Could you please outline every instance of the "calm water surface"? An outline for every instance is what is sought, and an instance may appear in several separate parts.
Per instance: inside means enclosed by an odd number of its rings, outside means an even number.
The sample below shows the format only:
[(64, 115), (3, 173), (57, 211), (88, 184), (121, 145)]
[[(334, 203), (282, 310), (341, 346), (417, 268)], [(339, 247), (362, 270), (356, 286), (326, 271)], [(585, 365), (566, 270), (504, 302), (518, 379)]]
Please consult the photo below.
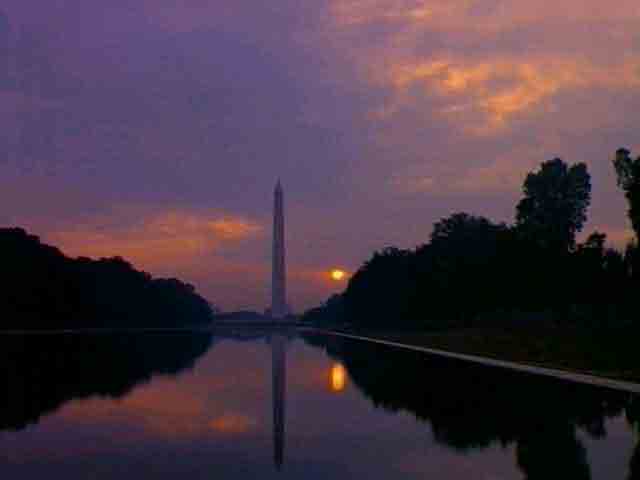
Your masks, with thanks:
[(322, 336), (304, 337), (294, 331), (274, 333), (251, 330), (228, 330), (205, 333), (0, 336), (0, 372), (5, 389), (0, 405), (0, 477), (4, 479), (90, 479), (125, 478), (143, 479), (206, 478), (308, 478), (569, 479), (640, 479), (640, 453), (636, 453), (639, 403), (630, 395), (442, 359), (383, 346)]

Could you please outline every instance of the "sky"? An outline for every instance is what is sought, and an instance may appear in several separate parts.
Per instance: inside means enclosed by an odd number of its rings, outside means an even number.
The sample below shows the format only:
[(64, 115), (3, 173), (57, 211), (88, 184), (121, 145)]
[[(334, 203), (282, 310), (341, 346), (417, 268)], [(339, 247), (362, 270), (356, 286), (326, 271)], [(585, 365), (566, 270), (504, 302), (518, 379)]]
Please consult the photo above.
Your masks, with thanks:
[(640, 4), (635, 0), (332, 0), (260, 2), (253, 0), (55, 0), (4, 0), (0, 6), (0, 226), (23, 226), (71, 256), (122, 256), (155, 275), (176, 276), (194, 284), (203, 295), (223, 309), (264, 309), (269, 302), (272, 188), (279, 177), (285, 188), (289, 301), (297, 311), (317, 304), (346, 283), (331, 281), (327, 271), (338, 267), (352, 272), (376, 250), (392, 245), (410, 249), (427, 241), (434, 221), (462, 210), (511, 223), (525, 174), (552, 157), (587, 163), (593, 178), (593, 196), (586, 231), (605, 230), (612, 244), (622, 247), (630, 235), (624, 198), (616, 186), (611, 160), (616, 149), (623, 146), (640, 155)]

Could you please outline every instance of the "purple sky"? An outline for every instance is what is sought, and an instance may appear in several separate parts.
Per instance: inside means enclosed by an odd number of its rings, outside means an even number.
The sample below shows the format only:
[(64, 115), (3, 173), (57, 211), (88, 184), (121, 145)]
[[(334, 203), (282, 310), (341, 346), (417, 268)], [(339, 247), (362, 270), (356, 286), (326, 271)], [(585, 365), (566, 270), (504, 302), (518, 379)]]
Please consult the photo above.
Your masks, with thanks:
[(640, 4), (635, 0), (476, 0), (332, 0), (260, 2), (253, 0), (68, 0), (62, 1), (4, 0), (0, 15), (0, 224), (23, 225), (71, 255), (121, 255), (157, 275), (175, 275), (195, 283), (201, 293), (224, 308), (265, 308), (269, 295), (271, 193), (277, 176), (283, 179), (287, 204), (290, 301), (297, 310), (311, 306), (345, 285), (330, 282), (326, 272), (336, 266), (352, 271), (376, 249), (392, 244), (409, 248), (427, 240), (433, 221), (460, 209), (511, 222), (524, 174), (544, 160), (559, 156), (570, 162), (586, 161), (593, 176), (594, 191), (588, 230), (603, 229), (618, 246), (629, 236), (624, 198), (616, 188), (610, 158), (620, 145), (640, 151)]

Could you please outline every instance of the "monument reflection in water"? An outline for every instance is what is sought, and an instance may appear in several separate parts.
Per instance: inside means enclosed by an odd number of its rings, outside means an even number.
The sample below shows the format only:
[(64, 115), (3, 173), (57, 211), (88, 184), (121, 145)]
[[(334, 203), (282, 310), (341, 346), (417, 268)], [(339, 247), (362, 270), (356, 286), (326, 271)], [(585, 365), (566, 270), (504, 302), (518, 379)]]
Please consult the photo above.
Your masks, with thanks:
[(274, 462), (277, 469), (281, 470), (284, 459), (285, 431), (285, 406), (286, 384), (286, 359), (285, 344), (286, 340), (284, 336), (280, 334), (276, 334), (271, 337), (272, 361), (272, 386), (273, 408), (273, 431), (274, 453)]

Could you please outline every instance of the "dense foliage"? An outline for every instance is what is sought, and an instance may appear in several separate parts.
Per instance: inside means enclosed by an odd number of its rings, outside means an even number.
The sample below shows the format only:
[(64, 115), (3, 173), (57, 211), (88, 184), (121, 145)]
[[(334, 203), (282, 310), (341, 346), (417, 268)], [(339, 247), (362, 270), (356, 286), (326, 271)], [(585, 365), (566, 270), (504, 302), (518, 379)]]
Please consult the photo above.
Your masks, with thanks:
[(351, 278), (346, 290), (322, 306), (307, 312), (305, 320), (316, 323), (345, 323), (370, 328), (417, 328), (438, 329), (463, 326), (490, 326), (547, 321), (545, 322), (594, 326), (627, 325), (631, 318), (632, 293), (637, 286), (640, 269), (632, 269), (638, 247), (631, 243), (624, 254), (606, 247), (606, 236), (595, 231), (584, 243), (576, 244), (576, 234), (582, 230), (590, 200), (591, 180), (585, 164), (568, 165), (559, 158), (543, 163), (539, 170), (528, 175), (523, 186), (524, 198), (517, 204), (515, 224), (511, 226), (465, 213), (456, 213), (435, 223), (429, 242), (410, 251), (390, 247), (375, 253)]
[(82, 257), (75, 259), (68, 258), (57, 249), (42, 243), (36, 236), (30, 235), (20, 228), (10, 229), (0, 229), (0, 284), (2, 292), (0, 296), (0, 329), (33, 329), (127, 327), (175, 327), (209, 322), (212, 318), (212, 311), (207, 301), (197, 294), (193, 286), (174, 279), (153, 279), (150, 274), (136, 270), (122, 258), (108, 258), (97, 260)]
[(559, 158), (549, 161), (543, 162), (539, 171), (528, 174), (523, 185), (524, 198), (517, 205), (516, 224), (520, 231), (530, 238), (536, 240), (549, 249), (567, 250), (575, 246), (575, 234), (581, 231), (587, 218), (586, 212), (590, 202), (591, 183), (590, 176), (584, 163), (569, 166)]
[(616, 153), (614, 164), (617, 176), (618, 184), (624, 191), (629, 205), (629, 210), (628, 214), (634, 231), (636, 236), (636, 241), (640, 240), (640, 156), (634, 160), (628, 150), (624, 149), (619, 149)]

